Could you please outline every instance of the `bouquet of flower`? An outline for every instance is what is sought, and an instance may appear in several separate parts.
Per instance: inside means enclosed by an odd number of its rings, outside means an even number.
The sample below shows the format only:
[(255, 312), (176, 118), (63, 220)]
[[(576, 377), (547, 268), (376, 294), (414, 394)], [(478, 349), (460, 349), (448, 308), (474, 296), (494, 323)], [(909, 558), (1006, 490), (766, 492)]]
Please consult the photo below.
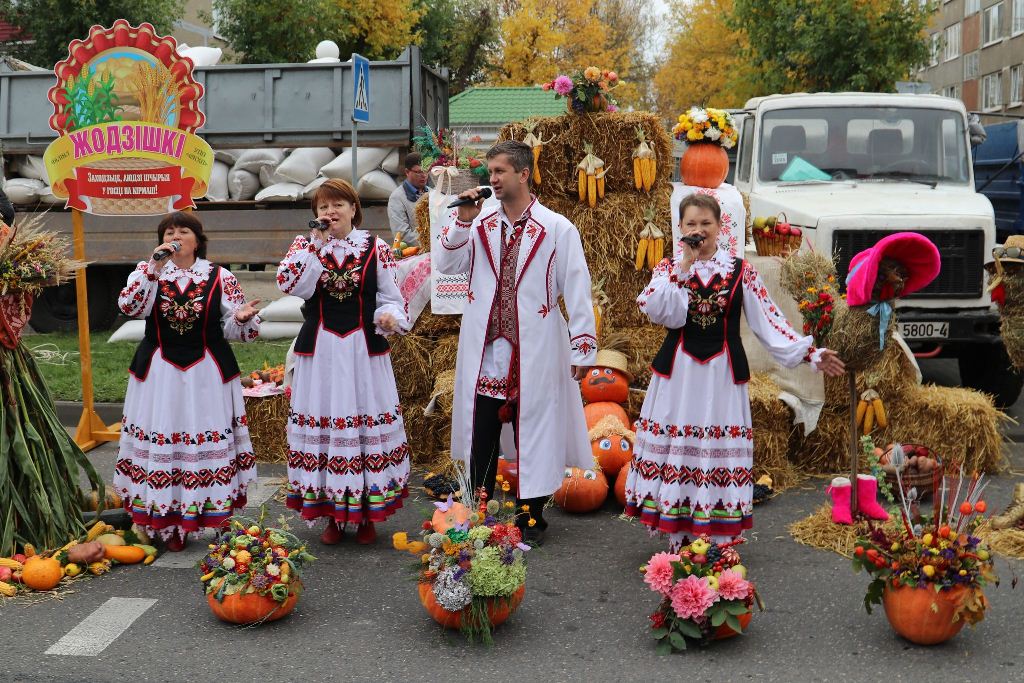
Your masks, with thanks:
[(691, 107), (688, 111), (680, 115), (676, 124), (672, 130), (673, 136), (677, 139), (691, 144), (696, 143), (715, 143), (726, 149), (734, 147), (738, 140), (738, 133), (731, 115), (722, 109)]
[(654, 637), (658, 640), (657, 653), (663, 654), (686, 649), (686, 639), (690, 638), (702, 644), (741, 633), (749, 622), (753, 604), (759, 600), (753, 584), (746, 580), (746, 571), (735, 548), (744, 538), (719, 545), (703, 535), (677, 554), (663, 552), (655, 553), (641, 570), (646, 584), (662, 597), (662, 603), (650, 617)]
[(552, 81), (541, 86), (544, 91), (554, 91), (556, 98), (568, 98), (571, 110), (577, 113), (613, 112), (618, 111), (618, 104), (611, 92), (621, 83), (616, 72), (603, 70), (594, 66), (590, 66), (585, 69), (576, 72), (573, 76), (559, 75)]
[(73, 278), (75, 270), (84, 267), (86, 263), (67, 257), (71, 246), (66, 238), (55, 232), (42, 229), (42, 219), (30, 218), (22, 221), (12, 228), (0, 221), (0, 296), (12, 293), (22, 293), (32, 296), (39, 294), (44, 287), (59, 285)]
[[(530, 550), (515, 522), (517, 517), (529, 516), (528, 508), (517, 510), (514, 501), (488, 499), (482, 490), (473, 495), (471, 486), (463, 475), (460, 488), (463, 494), (460, 502), (449, 495), (445, 502), (436, 502), (432, 516), (423, 522), (420, 541), (410, 541), (405, 531), (394, 534), (392, 543), (396, 549), (414, 554), (420, 558), (419, 580), (421, 601), (434, 619), (446, 626), (460, 628), (471, 641), (477, 639), (491, 643), (491, 629), (506, 619), (521, 602), (525, 588), (526, 570), (525, 553)], [(498, 475), (502, 500), (511, 487)]]
[[(958, 477), (950, 477), (935, 469), (936, 483), (930, 515), (922, 513), (917, 501), (916, 488), (906, 491), (898, 475), (899, 509), (898, 524), (872, 528), (868, 535), (857, 538), (852, 562), (855, 571), (866, 570), (872, 577), (863, 603), (870, 614), (873, 605), (882, 604), (886, 593), (903, 587), (928, 588), (936, 594), (955, 592), (964, 594), (955, 598), (955, 608), (951, 610), (951, 620), (974, 624), (983, 619), (987, 603), (981, 589), (986, 585), (998, 581), (990, 552), (973, 533), (982, 522), (987, 506), (981, 495), (985, 487), (984, 475), (975, 475), (964, 485), (962, 467)], [(961, 490), (965, 488), (963, 501), (957, 504)], [(897, 445), (894, 450), (903, 452)]]
[(230, 595), (258, 594), (282, 603), (291, 595), (300, 591), (299, 569), (316, 559), (306, 551), (305, 544), (287, 530), (283, 521), (279, 528), (266, 527), (263, 523), (264, 510), (259, 521), (237, 516), (231, 519), (229, 527), (210, 545), (210, 552), (198, 563), (207, 596), (212, 595), (219, 601)]
[(469, 170), (483, 180), (489, 177), (485, 161), (477, 150), (462, 145), (459, 134), (451, 128), (439, 128), (436, 132), (428, 126), (422, 126), (420, 135), (413, 137), (414, 150), (421, 155), (422, 165), (428, 172), (438, 166), (446, 166)]

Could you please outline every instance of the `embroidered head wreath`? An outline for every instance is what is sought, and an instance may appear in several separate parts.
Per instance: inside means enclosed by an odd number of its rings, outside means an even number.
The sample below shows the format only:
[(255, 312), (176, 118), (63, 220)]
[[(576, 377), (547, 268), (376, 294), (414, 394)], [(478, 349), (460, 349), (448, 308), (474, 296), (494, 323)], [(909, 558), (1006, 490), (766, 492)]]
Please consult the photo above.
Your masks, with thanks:
[(857, 254), (852, 258), (846, 282), (847, 288), (847, 305), (852, 306), (869, 306), (868, 313), (879, 318), (880, 348), (884, 347), (885, 334), (893, 309), (891, 302), (895, 299), (923, 289), (935, 279), (941, 267), (941, 260), (937, 247), (921, 234), (909, 232), (901, 232), (889, 235), (870, 248)]

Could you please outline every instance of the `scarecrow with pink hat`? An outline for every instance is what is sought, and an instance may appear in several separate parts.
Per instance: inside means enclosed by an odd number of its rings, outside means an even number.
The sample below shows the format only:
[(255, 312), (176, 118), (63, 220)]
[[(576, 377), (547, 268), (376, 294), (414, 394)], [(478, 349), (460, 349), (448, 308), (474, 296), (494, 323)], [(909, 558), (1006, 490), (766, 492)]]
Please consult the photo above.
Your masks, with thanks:
[(890, 341), (895, 324), (894, 315), (894, 301), (924, 288), (934, 280), (940, 269), (940, 255), (935, 245), (920, 233), (898, 232), (887, 236), (870, 248), (855, 255), (851, 260), (847, 280), (846, 305), (837, 307), (829, 344), (845, 362), (848, 373), (851, 415), (850, 436), (851, 462), (851, 477), (836, 477), (828, 488), (833, 503), (832, 516), (834, 523), (853, 524), (853, 516), (859, 511), (870, 519), (888, 520), (888, 514), (877, 501), (877, 483), (874, 477), (856, 472), (859, 452), (858, 441), (856, 374), (879, 362), (886, 344)]

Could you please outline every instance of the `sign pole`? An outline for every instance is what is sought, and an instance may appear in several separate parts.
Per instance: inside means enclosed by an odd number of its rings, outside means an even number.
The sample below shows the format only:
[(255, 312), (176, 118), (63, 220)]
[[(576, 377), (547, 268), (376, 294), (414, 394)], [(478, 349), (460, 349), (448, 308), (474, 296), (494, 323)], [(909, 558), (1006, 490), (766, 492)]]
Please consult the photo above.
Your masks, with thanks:
[(358, 126), (357, 122), (353, 117), (352, 124), (352, 152), (351, 156), (352, 160), (351, 168), (352, 180), (353, 189), (358, 182), (357, 171), (358, 130)]
[[(94, 409), (94, 394), (92, 374), (90, 337), (88, 310), (86, 268), (83, 266), (76, 271), (76, 289), (79, 347), (81, 374), (83, 410), (76, 430), (75, 441), (85, 451), (91, 450), (102, 443), (119, 439), (120, 425), (116, 424), (108, 428)], [(85, 261), (85, 240), (82, 213), (76, 209), (72, 209), (73, 243), (74, 257), (80, 261)]]
[(352, 183), (354, 187), (359, 180), (357, 173), (358, 123), (370, 123), (370, 76), (369, 61), (360, 55), (353, 53), (350, 59), (352, 64), (353, 82), (353, 101), (351, 121), (352, 125)]

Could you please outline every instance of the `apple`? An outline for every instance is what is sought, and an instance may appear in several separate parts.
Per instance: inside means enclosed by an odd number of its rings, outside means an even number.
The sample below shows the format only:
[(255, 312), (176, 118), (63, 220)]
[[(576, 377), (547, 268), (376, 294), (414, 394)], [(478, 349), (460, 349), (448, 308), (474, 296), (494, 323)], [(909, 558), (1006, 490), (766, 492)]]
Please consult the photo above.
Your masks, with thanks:
[(25, 563), (26, 559), (27, 559), (25, 555), (21, 553), (16, 553), (16, 554), (12, 556), (12, 559), (23, 564)]
[(745, 579), (747, 575), (747, 569), (741, 564), (737, 564), (732, 567), (732, 571), (740, 575), (740, 577)]
[(754, 217), (752, 224), (753, 229), (761, 230), (767, 226), (767, 217)]
[(697, 554), (692, 557), (693, 562), (697, 564), (702, 564), (706, 563), (707, 559), (706, 555), (702, 554)]
[(780, 223), (776, 225), (776, 231), (779, 235), (786, 236), (790, 235), (790, 227), (788, 223)]
[(793, 236), (799, 236), (802, 234), (802, 230), (799, 227), (795, 226), (790, 226), (790, 235)]
[(917, 446), (915, 451), (918, 456), (928, 457), (929, 453), (927, 448), (923, 446)]
[(0, 581), (6, 582), (10, 581), (13, 574), (13, 570), (8, 567), (0, 567)]

